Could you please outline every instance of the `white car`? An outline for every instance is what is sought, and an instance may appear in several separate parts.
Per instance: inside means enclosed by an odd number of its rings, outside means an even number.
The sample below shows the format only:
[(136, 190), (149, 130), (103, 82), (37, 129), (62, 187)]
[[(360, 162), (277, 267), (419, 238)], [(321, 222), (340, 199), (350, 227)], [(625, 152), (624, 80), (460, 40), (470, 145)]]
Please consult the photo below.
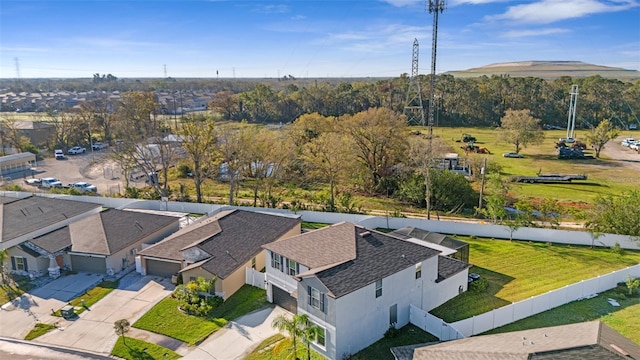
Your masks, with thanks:
[(96, 186), (86, 182), (75, 182), (77, 183), (70, 184), (69, 187), (73, 189), (77, 190), (81, 192), (97, 192), (97, 190)]
[(107, 147), (107, 145), (101, 142), (97, 142), (92, 144), (92, 149), (95, 150), (99, 150), (103, 149)]
[(54, 150), (54, 155), (56, 160), (61, 160), (65, 158), (63, 151), (59, 149), (55, 149), (57, 150)]
[(86, 148), (78, 146), (74, 146), (76, 147), (73, 147), (67, 151), (67, 154), (71, 155), (82, 154), (86, 152)]
[(640, 146), (640, 140), (639, 140), (637, 141), (636, 141), (632, 143), (630, 143), (629, 148), (635, 150), (639, 150)]
[(62, 183), (57, 179), (55, 178), (50, 177), (46, 178), (42, 178), (40, 182), (40, 186), (44, 188), (60, 188), (62, 187)]
[(634, 138), (625, 138), (621, 143), (621, 145), (626, 147), (630, 147), (631, 144), (635, 142)]

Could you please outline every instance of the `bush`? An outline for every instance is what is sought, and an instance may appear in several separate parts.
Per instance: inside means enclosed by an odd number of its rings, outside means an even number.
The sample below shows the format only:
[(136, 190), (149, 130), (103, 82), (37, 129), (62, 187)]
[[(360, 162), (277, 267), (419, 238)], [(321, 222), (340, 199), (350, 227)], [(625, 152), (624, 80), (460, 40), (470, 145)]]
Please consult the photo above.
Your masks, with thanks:
[(481, 278), (469, 284), (468, 291), (477, 293), (485, 290), (488, 286), (488, 282), (485, 278)]
[(392, 323), (387, 330), (384, 335), (384, 338), (388, 338), (388, 339), (392, 338), (396, 338), (400, 333), (400, 330), (395, 327), (396, 323)]

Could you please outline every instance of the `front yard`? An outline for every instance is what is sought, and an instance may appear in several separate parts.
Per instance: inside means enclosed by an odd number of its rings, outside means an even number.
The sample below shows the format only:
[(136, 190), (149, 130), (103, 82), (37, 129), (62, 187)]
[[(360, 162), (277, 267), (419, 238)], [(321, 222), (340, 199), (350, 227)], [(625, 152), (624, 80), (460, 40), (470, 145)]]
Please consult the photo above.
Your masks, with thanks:
[(165, 335), (192, 345), (200, 342), (227, 324), (231, 320), (268, 305), (265, 291), (248, 285), (244, 286), (206, 317), (187, 315), (178, 309), (178, 300), (168, 297), (162, 300), (141, 318), (133, 324), (133, 327)]

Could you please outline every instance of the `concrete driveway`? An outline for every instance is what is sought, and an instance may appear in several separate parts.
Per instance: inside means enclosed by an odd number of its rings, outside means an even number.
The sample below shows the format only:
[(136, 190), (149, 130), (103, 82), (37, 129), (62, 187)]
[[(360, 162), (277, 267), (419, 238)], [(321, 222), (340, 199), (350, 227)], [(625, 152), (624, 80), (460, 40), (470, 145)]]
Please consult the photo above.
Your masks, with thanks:
[[(159, 301), (169, 295), (174, 288), (168, 279), (150, 276), (141, 277), (137, 274), (133, 273), (121, 279), (121, 288), (115, 290), (93, 306), (90, 310), (84, 312), (77, 318), (71, 321), (58, 319), (58, 329), (50, 332), (34, 340), (36, 342), (91, 351), (99, 353), (109, 354), (117, 339), (113, 326), (114, 322), (121, 319), (126, 319), (132, 324)], [(135, 280), (129, 284), (122, 284), (122, 282), (131, 281)]]
[(265, 339), (279, 332), (271, 326), (273, 319), (282, 314), (287, 315), (292, 315), (288, 312), (280, 307), (269, 307), (243, 316), (231, 322), (226, 326), (207, 339), (195, 349), (181, 359), (202, 360), (229, 360), (242, 359)]
[(82, 273), (70, 275), (59, 278), (31, 291), (12, 301), (3, 305), (0, 311), (0, 336), (21, 339), (31, 330), (36, 322), (40, 322), (53, 324), (61, 318), (51, 316), (52, 310), (57, 310), (66, 305), (68, 301), (99, 283), (102, 279), (101, 275)]

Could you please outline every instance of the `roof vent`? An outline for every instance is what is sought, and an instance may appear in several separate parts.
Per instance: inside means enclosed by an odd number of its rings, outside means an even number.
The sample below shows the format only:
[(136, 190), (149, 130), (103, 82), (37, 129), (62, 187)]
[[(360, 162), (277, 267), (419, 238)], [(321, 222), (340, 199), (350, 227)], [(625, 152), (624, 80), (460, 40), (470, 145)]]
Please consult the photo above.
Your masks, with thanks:
[(362, 237), (366, 237), (371, 235), (371, 232), (370, 231), (367, 231), (363, 232), (359, 235)]
[(141, 231), (143, 231), (143, 228), (141, 224), (137, 221), (135, 221), (135, 224), (134, 224), (137, 229)]

